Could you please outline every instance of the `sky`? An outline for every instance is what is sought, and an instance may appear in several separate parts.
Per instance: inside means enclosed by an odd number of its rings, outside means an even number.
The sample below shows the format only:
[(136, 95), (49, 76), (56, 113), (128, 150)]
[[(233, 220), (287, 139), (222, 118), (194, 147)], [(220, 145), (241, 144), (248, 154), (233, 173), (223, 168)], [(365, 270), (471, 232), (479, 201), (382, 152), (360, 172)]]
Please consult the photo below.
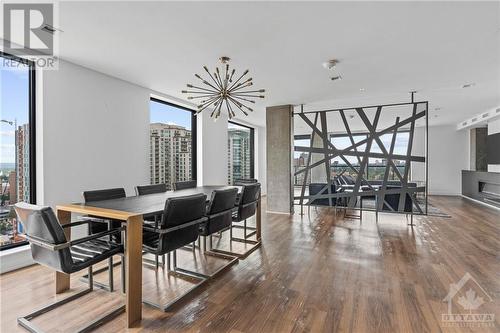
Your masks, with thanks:
[(153, 123), (157, 122), (164, 123), (173, 124), (185, 127), (187, 129), (191, 130), (191, 112), (162, 103), (151, 101), (150, 104), (150, 122)]
[[(0, 119), (3, 120), (13, 121), (17, 120), (17, 125), (19, 126), (28, 122), (29, 110), (29, 72), (27, 67), (20, 67), (17, 69), (6, 67), (2, 61), (0, 61)], [(0, 163), (15, 163), (15, 145), (14, 126), (1, 122), (0, 125), (0, 146), (1, 150), (0, 155)]]

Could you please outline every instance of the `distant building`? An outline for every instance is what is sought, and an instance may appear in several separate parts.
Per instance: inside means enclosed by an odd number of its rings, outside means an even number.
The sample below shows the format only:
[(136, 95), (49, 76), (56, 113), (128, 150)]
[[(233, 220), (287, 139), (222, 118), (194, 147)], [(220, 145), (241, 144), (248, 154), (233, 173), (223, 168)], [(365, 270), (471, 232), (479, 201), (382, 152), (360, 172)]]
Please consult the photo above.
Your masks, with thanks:
[(250, 143), (250, 133), (246, 130), (235, 128), (228, 128), (228, 184), (233, 184), (235, 179), (242, 178), (251, 178), (251, 158), (250, 154), (251, 150)]
[(17, 195), (16, 176), (16, 172), (14, 171), (10, 171), (9, 174), (8, 178), (9, 196), (9, 204), (13, 204), (17, 202)]
[(191, 131), (181, 126), (159, 123), (152, 123), (150, 126), (150, 176), (151, 184), (156, 184), (165, 183), (171, 190), (173, 182), (184, 181), (191, 179), (192, 144)]
[[(30, 202), (30, 169), (29, 162), (30, 158), (29, 135), (29, 124), (25, 124), (18, 127), (15, 134), (16, 136), (16, 171), (14, 176), (15, 178), (17, 174), (17, 181), (16, 196), (10, 196), (11, 203), (22, 201), (25, 202)], [(17, 200), (13, 201), (15, 197)]]

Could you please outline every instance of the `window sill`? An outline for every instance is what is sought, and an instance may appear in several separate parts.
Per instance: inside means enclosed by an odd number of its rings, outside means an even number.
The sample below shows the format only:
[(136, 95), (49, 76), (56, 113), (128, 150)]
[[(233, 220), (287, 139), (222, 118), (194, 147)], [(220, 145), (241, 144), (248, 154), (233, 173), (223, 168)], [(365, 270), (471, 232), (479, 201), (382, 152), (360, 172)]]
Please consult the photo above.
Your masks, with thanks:
[(0, 251), (0, 275), (8, 272), (14, 270), (28, 266), (33, 265), (34, 263), (31, 256), (31, 250), (29, 244), (17, 247)]

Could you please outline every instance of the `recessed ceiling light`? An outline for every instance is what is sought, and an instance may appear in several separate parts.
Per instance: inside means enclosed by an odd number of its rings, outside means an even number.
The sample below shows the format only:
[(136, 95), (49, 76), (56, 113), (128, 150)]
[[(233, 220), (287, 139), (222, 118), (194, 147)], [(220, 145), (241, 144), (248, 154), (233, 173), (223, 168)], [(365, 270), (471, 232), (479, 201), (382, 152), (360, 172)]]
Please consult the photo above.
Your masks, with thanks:
[(462, 85), (462, 88), (469, 88), (475, 86), (475, 83), (469, 83)]
[(342, 78), (342, 76), (340, 75), (332, 77), (331, 78), (332, 81), (338, 80), (341, 80)]
[(360, 88), (359, 90), (360, 92), (364, 92), (365, 90), (365, 88)]
[(336, 65), (340, 62), (339, 61), (338, 59), (332, 59), (327, 61), (322, 64), (324, 68), (330, 70), (334, 70)]
[(441, 107), (438, 107), (434, 108), (435, 111), (437, 111), (441, 110)]

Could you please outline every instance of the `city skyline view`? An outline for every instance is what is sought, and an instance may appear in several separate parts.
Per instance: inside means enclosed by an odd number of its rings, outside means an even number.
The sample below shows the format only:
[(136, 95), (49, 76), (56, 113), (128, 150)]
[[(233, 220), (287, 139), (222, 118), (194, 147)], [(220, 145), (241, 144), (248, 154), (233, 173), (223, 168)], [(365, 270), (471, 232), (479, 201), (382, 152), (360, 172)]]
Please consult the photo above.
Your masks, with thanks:
[(11, 208), (13, 204), (19, 201), (30, 202), (30, 158), (29, 147), (30, 143), (29, 122), (29, 67), (20, 63), (18, 68), (8, 67), (2, 61), (0, 69), (0, 90), (2, 98), (0, 100), (1, 111), (0, 134), (0, 219), (0, 246), (25, 242), (22, 236), (23, 228), (12, 213)]

